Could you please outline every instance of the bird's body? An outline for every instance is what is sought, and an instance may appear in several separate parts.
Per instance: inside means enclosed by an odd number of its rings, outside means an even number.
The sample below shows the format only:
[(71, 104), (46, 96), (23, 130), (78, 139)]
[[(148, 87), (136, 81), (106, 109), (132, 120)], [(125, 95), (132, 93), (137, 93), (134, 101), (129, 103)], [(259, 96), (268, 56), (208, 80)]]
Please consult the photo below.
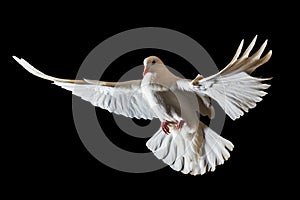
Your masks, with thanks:
[[(168, 69), (163, 66), (156, 66), (159, 68), (158, 72), (148, 72), (142, 80), (141, 85), (141, 90), (145, 99), (149, 104), (151, 108), (155, 113), (161, 122), (166, 121), (175, 122), (180, 115), (179, 111), (180, 109), (176, 102), (176, 98), (170, 97), (175, 95), (175, 81), (179, 79), (171, 73)], [(169, 78), (165, 80), (162, 75)]]
[(220, 105), (228, 116), (234, 120), (240, 117), (251, 108), (255, 107), (257, 102), (262, 101), (261, 97), (267, 93), (263, 91), (270, 86), (261, 82), (269, 79), (256, 78), (249, 75), (256, 69), (269, 60), (271, 56), (271, 51), (261, 59), (260, 57), (266, 46), (266, 41), (256, 53), (249, 57), (249, 54), (255, 44), (256, 36), (240, 58), (239, 56), (243, 45), (242, 41), (235, 55), (230, 63), (222, 70), (216, 74), (205, 78), (199, 74), (194, 80), (183, 79), (172, 74), (160, 59), (154, 56), (150, 56), (144, 60), (144, 66), (143, 79), (124, 82), (108, 82), (88, 80), (73, 80), (56, 78), (42, 73), (36, 69), (24, 60), (14, 57), (15, 60), (31, 73), (41, 78), (53, 81), (55, 84), (90, 102), (94, 105), (126, 117), (131, 117), (149, 119), (158, 118), (161, 122), (161, 128), (147, 141), (146, 145), (154, 154), (158, 158), (172, 167), (174, 170), (195, 175), (202, 174), (208, 171), (214, 171), (217, 165), (223, 164), (230, 156), (229, 151), (233, 151), (233, 144), (216, 133), (205, 124), (199, 120), (199, 115), (207, 116), (212, 119), (214, 116), (214, 109), (210, 101), (213, 99)]

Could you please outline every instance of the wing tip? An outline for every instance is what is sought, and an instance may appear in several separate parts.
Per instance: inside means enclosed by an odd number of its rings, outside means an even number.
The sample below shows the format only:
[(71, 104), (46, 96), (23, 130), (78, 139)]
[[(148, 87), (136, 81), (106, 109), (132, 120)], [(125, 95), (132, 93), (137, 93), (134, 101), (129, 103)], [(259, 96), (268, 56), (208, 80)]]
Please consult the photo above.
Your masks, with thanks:
[(22, 65), (23, 67), (22, 58), (18, 58), (17, 56), (13, 55), (12, 58), (21, 65)]
[(266, 54), (269, 54), (271, 57), (273, 52), (272, 50), (268, 50), (270, 51)]
[(238, 48), (238, 49), (243, 47), (244, 43), (244, 39), (242, 39)]
[(254, 38), (252, 40), (249, 46), (252, 46), (250, 45), (254, 46), (257, 40), (258, 36), (258, 34), (256, 34)]

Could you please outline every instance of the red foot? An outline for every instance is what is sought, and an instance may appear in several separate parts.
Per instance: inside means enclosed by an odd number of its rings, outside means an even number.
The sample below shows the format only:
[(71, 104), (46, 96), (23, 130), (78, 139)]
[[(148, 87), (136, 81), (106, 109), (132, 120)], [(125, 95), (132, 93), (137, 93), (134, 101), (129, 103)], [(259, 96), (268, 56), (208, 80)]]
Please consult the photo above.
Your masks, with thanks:
[(161, 127), (164, 132), (164, 133), (168, 135), (170, 132), (169, 125), (168, 127), (169, 123), (167, 122), (162, 122), (161, 125)]
[[(164, 132), (164, 133), (168, 135), (170, 132), (170, 126), (169, 128), (170, 122), (166, 121), (161, 123), (161, 127)], [(181, 121), (178, 121), (176, 125), (176, 129), (180, 129), (182, 126), (184, 121), (183, 120), (179, 120)]]
[(184, 120), (181, 120), (177, 123), (176, 128), (176, 129), (180, 129), (182, 127), (183, 121)]

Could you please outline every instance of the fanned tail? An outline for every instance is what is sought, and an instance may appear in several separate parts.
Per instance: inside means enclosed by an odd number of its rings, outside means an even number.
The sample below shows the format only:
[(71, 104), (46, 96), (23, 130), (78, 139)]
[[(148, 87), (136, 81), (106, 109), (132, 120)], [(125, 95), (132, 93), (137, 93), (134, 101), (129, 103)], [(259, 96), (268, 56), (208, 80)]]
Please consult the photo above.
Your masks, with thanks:
[(217, 165), (223, 164), (230, 156), (229, 151), (232, 151), (234, 147), (232, 143), (220, 136), (211, 129), (201, 122), (199, 124), (197, 131), (191, 133), (187, 132), (187, 129), (184, 129), (179, 132), (173, 129), (171, 130), (171, 134), (167, 135), (161, 130), (157, 131), (147, 142), (146, 145), (154, 154), (157, 158), (162, 160), (165, 163), (169, 165), (173, 169), (177, 171), (181, 171), (182, 173), (196, 175), (203, 174), (210, 171), (214, 171)]

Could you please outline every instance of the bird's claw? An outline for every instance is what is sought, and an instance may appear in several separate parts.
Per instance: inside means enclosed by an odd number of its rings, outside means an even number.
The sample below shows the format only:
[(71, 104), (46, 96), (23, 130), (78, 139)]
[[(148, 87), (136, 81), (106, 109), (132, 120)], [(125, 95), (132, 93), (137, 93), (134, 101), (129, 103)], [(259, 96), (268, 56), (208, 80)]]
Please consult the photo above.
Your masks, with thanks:
[(176, 126), (176, 129), (180, 129), (182, 127), (183, 121), (184, 120), (180, 120), (180, 122), (179, 120)]
[[(170, 132), (170, 126), (169, 128), (170, 122), (166, 121), (161, 123), (161, 127), (164, 132), (164, 133), (168, 135)], [(183, 122), (183, 120), (179, 120), (181, 121), (178, 121), (175, 127), (175, 128), (179, 130), (182, 126)]]
[(161, 125), (161, 127), (164, 132), (164, 133), (168, 135), (170, 132), (169, 123), (167, 122), (162, 122)]

